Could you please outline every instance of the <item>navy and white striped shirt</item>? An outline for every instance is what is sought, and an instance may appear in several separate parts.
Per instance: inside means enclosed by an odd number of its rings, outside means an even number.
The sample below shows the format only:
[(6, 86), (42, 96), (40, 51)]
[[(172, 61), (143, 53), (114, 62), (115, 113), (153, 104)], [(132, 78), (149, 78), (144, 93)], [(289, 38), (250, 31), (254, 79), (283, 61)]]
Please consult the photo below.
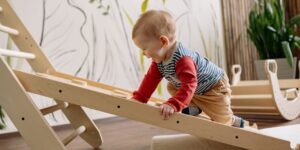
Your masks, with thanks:
[(198, 53), (185, 48), (180, 42), (177, 42), (176, 49), (171, 58), (168, 60), (157, 64), (158, 69), (162, 76), (168, 80), (170, 82), (177, 88), (181, 88), (181, 83), (177, 75), (176, 74), (176, 63), (182, 58), (186, 56), (187, 56), (191, 57), (194, 62), (196, 66), (197, 72), (197, 86), (195, 92), (195, 94), (202, 94), (206, 92), (208, 90), (221, 79), (224, 73), (223, 69), (220, 68), (211, 62), (206, 58), (202, 56)]

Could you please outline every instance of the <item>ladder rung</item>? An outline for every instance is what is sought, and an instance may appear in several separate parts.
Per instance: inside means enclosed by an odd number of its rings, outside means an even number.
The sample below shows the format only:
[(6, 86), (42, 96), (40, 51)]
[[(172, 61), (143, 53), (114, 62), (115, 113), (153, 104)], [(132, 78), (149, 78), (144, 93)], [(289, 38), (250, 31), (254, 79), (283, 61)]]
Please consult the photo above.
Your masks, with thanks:
[(83, 126), (78, 127), (75, 131), (72, 132), (74, 133), (72, 133), (64, 139), (62, 141), (64, 145), (67, 145), (78, 136), (86, 131), (86, 127), (82, 125)]
[(61, 102), (63, 103), (59, 103), (55, 105), (45, 108), (41, 109), (41, 113), (44, 115), (46, 115), (50, 113), (54, 112), (61, 109), (67, 108), (69, 105), (67, 102)]
[(15, 35), (19, 35), (19, 31), (9, 27), (5, 26), (1, 24), (0, 25), (0, 31), (5, 32), (9, 34)]
[(35, 59), (36, 56), (34, 54), (30, 53), (23, 52), (12, 50), (4, 49), (0, 48), (0, 55), (12, 57), (16, 57), (28, 59)]

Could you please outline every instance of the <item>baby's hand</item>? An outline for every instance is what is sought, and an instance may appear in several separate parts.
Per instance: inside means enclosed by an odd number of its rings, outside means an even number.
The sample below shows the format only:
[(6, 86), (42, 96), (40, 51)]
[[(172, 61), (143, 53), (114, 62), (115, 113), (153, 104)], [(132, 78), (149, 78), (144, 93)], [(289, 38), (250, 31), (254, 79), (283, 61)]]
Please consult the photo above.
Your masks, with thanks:
[(170, 118), (170, 116), (174, 113), (174, 109), (170, 106), (166, 104), (161, 104), (163, 105), (160, 105), (161, 114), (164, 118), (164, 120), (166, 120)]

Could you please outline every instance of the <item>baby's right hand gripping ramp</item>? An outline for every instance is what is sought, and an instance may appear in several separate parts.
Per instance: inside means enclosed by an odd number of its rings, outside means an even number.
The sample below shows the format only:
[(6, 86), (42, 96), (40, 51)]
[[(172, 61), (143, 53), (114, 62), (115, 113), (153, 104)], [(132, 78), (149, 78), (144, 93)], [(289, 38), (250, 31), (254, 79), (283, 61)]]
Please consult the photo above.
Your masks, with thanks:
[[(6, 0), (0, 0), (0, 21), (4, 24), (11, 27), (0, 26), (0, 30), (9, 33), (16, 44), (23, 53), (4, 50), (0, 51), (0, 55), (12, 56), (26, 58), (33, 69), (37, 73), (33, 74), (11, 69), (2, 57), (0, 60), (0, 88), (1, 92), (0, 97), (0, 105), (2, 105), (21, 134), (32, 149), (37, 150), (46, 150), (50, 149), (57, 150), (64, 150), (66, 144), (79, 135), (93, 147), (99, 147), (102, 141), (99, 131), (95, 125), (84, 112), (80, 106), (82, 106), (109, 113), (161, 127), (178, 131), (216, 142), (222, 143), (246, 149), (260, 150), (271, 149), (275, 150), (300, 149), (297, 143), (292, 146), (290, 141), (262, 134), (258, 131), (250, 131), (243, 129), (227, 126), (204, 119), (186, 115), (180, 113), (176, 113), (168, 120), (162, 120), (159, 107), (140, 103), (130, 99), (130, 92), (119, 88), (99, 83), (58, 72), (52, 67), (50, 63), (24, 26), (10, 7)], [(73, 133), (62, 141), (57, 136), (42, 115), (61, 109), (75, 129)], [(57, 105), (40, 110), (35, 106), (27, 92), (49, 97), (56, 100)], [(151, 101), (160, 101), (162, 100), (152, 98)]]

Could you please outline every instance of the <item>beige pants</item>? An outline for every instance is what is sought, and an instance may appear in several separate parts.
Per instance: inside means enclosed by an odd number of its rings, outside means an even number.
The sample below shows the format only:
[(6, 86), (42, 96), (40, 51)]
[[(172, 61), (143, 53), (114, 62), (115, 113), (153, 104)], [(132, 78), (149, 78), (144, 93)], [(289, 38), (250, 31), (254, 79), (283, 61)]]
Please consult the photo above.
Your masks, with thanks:
[[(228, 76), (227, 78), (226, 72), (223, 77), (209, 90), (202, 95), (194, 95), (190, 104), (191, 105), (196, 105), (214, 121), (231, 126), (233, 121), (233, 113), (231, 107), (231, 101), (230, 99), (231, 95), (231, 91)], [(167, 88), (169, 92), (172, 96), (175, 95), (178, 89), (169, 82), (167, 86)]]

